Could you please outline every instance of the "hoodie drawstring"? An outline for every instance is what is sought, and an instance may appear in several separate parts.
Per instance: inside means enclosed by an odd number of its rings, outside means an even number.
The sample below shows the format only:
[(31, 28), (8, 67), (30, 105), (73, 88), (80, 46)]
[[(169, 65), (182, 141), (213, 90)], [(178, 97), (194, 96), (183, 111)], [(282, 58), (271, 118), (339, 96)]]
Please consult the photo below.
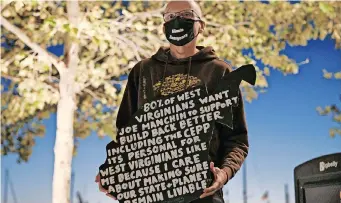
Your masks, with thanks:
[[(170, 51), (168, 51), (166, 55), (166, 61), (164, 69), (162, 78), (159, 91), (160, 96), (163, 93), (161, 92), (162, 90), (165, 79), (165, 75), (167, 70), (168, 62), (168, 56), (170, 55), (168, 55)], [(188, 69), (186, 79), (186, 85), (183, 90), (186, 90), (188, 88), (189, 82), (189, 74), (191, 69), (192, 57), (189, 58), (189, 62)]]

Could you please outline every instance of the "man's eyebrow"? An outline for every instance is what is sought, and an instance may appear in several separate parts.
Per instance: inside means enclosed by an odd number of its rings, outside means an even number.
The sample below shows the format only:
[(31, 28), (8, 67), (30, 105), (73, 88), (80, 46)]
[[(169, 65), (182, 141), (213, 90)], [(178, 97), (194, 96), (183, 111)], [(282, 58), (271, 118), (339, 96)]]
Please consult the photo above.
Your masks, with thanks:
[(170, 12), (168, 11), (162, 11), (161, 14), (170, 13), (177, 13), (187, 11), (192, 11), (197, 14), (194, 9), (183, 9), (185, 10), (175, 11)]

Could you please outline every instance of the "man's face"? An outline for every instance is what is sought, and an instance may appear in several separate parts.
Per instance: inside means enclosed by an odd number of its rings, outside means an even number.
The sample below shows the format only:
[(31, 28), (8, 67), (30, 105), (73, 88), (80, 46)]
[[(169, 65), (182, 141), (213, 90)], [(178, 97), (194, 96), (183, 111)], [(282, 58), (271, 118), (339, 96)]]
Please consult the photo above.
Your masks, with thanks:
[[(201, 11), (198, 5), (195, 3), (191, 1), (171, 1), (167, 6), (164, 12), (164, 21), (167, 22), (177, 17), (178, 16), (182, 16), (180, 17), (196, 20), (200, 20), (201, 16)], [(203, 28), (203, 22), (199, 21), (196, 21), (193, 28), (195, 35), (199, 32), (202, 32)], [(163, 29), (164, 29), (165, 32), (165, 26)]]

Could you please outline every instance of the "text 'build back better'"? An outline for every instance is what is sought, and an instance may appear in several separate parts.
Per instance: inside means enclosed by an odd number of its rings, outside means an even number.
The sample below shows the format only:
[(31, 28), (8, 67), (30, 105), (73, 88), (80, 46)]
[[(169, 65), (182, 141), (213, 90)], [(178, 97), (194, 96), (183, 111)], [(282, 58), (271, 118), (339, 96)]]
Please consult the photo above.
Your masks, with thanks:
[(118, 144), (113, 142), (107, 145), (107, 158), (106, 163), (100, 167), (101, 184), (111, 194), (117, 197), (120, 202), (129, 203), (174, 202), (188, 202), (198, 198), (211, 181), (211, 176), (209, 166), (208, 150), (215, 120), (222, 119), (221, 110), (225, 108), (231, 108), (238, 103), (237, 95), (229, 95), (229, 89), (212, 95), (207, 95), (203, 88), (196, 88), (188, 91), (147, 103), (135, 114), (130, 126), (119, 129)]

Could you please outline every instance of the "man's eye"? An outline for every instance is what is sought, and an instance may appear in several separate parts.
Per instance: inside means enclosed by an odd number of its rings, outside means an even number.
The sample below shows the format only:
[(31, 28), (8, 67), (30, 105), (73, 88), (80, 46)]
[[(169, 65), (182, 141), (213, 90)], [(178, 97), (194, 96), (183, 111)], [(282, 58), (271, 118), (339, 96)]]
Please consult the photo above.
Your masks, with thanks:
[(193, 17), (193, 14), (190, 12), (186, 12), (182, 14), (184, 17)]
[(164, 20), (167, 21), (172, 20), (174, 18), (174, 14), (165, 14), (164, 16)]

